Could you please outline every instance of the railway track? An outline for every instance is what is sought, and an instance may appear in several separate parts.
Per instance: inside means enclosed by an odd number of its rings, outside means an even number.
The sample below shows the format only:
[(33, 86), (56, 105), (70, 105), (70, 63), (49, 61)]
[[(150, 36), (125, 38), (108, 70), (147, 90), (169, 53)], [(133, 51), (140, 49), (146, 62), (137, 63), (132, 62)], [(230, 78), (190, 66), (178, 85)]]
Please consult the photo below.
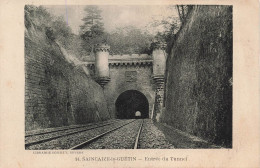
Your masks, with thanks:
[[(49, 131), (45, 131), (43, 130), (39, 132), (33, 133), (26, 133), (25, 138), (34, 136), (47, 134), (52, 133), (63, 131), (75, 129), (81, 128), (93, 125), (93, 123), (88, 123), (90, 124), (78, 125), (64, 127), (60, 127), (53, 129)], [(111, 120), (103, 122), (95, 123), (94, 124), (94, 125), (109, 122), (117, 121), (119, 119), (114, 119), (116, 120)]]
[[(25, 148), (27, 148), (33, 145), (35, 145), (46, 142), (63, 137), (79, 133), (91, 130), (98, 128), (107, 126), (109, 125), (121, 123), (123, 121), (109, 121), (111, 122), (97, 124), (93, 125), (87, 125), (75, 127), (70, 128), (66, 128), (52, 131), (50, 131), (43, 133), (38, 133), (31, 135), (27, 135), (25, 139), (25, 141), (28, 141), (25, 144)], [(54, 135), (49, 137), (43, 138), (36, 137), (40, 135), (41, 136), (43, 135), (48, 136), (48, 134), (52, 134), (55, 133)], [(55, 135), (56, 133), (60, 133), (60, 135)], [(30, 136), (31, 140), (28, 140), (28, 139)], [(64, 131), (69, 131), (67, 132), (62, 132)]]
[(142, 121), (138, 131), (135, 142), (133, 149), (138, 149), (139, 146), (138, 145), (141, 133), (144, 121), (143, 119)]
[(33, 135), (26, 138), (30, 138), (25, 145), (26, 149), (34, 150), (57, 149), (55, 150), (64, 149), (72, 150), (87, 149), (150, 149), (154, 149), (158, 148), (163, 149), (172, 149), (175, 147), (170, 144), (165, 138), (162, 132), (155, 126), (151, 120), (147, 119), (130, 119), (126, 120), (121, 120), (105, 122), (93, 125), (89, 125), (86, 129), (85, 127), (76, 129), (76, 127), (72, 127), (70, 131), (68, 128), (63, 129), (48, 131), (50, 134), (47, 133), (42, 135), (34, 135), (39, 139), (33, 139)]
[[(125, 124), (123, 124), (115, 128), (109, 130), (96, 136), (95, 137), (88, 140), (72, 147), (71, 146), (70, 150), (74, 150), (81, 149), (85, 148), (92, 143), (109, 134), (132, 123), (138, 121), (136, 120), (129, 122)], [(136, 136), (134, 144), (132, 148), (134, 149), (138, 149), (139, 145), (138, 145), (142, 129), (144, 120), (142, 120), (137, 133)]]

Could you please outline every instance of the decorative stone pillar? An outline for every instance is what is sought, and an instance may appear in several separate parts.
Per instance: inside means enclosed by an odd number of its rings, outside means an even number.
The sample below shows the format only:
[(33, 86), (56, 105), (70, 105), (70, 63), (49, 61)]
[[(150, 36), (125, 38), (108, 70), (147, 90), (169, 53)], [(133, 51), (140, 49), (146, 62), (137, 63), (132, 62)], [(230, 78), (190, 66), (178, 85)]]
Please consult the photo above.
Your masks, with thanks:
[(110, 81), (109, 72), (109, 65), (108, 61), (110, 46), (106, 44), (96, 44), (95, 47), (95, 74), (96, 80), (102, 87)]
[(164, 90), (164, 86), (166, 59), (166, 54), (165, 50), (166, 44), (161, 42), (156, 42), (152, 44), (153, 50), (152, 54), (153, 60), (153, 78), (155, 82), (156, 85), (155, 98), (154, 112), (153, 119), (157, 121), (160, 121), (160, 116), (162, 115), (163, 109)]

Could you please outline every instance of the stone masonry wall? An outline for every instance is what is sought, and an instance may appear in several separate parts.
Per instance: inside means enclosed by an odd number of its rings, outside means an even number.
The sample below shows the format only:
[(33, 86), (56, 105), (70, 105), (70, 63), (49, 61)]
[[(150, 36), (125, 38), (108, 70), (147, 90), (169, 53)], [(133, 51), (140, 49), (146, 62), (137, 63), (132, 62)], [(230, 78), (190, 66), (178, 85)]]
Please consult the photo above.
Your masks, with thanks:
[(189, 15), (187, 21), (182, 27), (177, 37), (167, 61), (167, 71), (165, 110), (163, 121), (179, 129), (203, 138), (211, 142), (228, 147), (232, 147), (232, 7), (228, 6), (195, 6)]
[(144, 94), (148, 101), (149, 105), (149, 110), (150, 116), (153, 109), (153, 105), (155, 100), (155, 92), (153, 80), (151, 76), (152, 76), (152, 65), (150, 64), (146, 64), (144, 65), (112, 65), (108, 68), (110, 68), (110, 76), (111, 80), (104, 87), (104, 91), (107, 98), (108, 107), (110, 112), (111, 117), (115, 118), (116, 117), (116, 113), (115, 104), (117, 99), (122, 92), (129, 90), (135, 90), (139, 91)]
[(31, 130), (43, 128), (54, 127), (76, 124), (80, 124), (109, 119), (109, 115), (105, 98), (101, 87), (81, 70), (81, 67), (77, 67), (67, 62), (55, 44), (47, 40), (36, 41), (26, 37), (25, 40), (25, 116), (25, 126), (26, 130)]

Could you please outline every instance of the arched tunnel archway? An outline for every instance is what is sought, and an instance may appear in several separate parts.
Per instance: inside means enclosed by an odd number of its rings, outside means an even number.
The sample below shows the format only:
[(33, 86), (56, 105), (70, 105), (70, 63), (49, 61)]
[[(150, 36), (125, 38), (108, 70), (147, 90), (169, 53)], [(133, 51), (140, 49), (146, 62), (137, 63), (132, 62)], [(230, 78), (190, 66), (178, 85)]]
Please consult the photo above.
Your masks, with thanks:
[(141, 112), (141, 116), (138, 118), (148, 118), (149, 116), (149, 104), (147, 99), (145, 95), (139, 91), (135, 90), (128, 90), (120, 94), (116, 101), (115, 105), (116, 107), (116, 112), (117, 118), (122, 119), (127, 119), (136, 118), (136, 116), (135, 116), (137, 111)]

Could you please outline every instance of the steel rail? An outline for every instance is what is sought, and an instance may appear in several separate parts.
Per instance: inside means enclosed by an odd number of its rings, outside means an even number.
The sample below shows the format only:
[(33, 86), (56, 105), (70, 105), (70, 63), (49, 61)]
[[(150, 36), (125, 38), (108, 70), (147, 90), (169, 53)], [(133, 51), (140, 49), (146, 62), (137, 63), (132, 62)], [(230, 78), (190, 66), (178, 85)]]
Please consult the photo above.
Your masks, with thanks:
[(95, 137), (81, 143), (77, 145), (70, 148), (68, 149), (70, 150), (81, 149), (91, 143), (97, 140), (105, 135), (121, 128), (133, 122), (137, 121), (138, 120), (134, 120), (125, 124), (121, 125), (120, 126), (105, 132), (96, 136)]
[[(55, 130), (43, 132), (38, 133), (30, 134), (25, 135), (25, 138), (33, 136), (42, 135), (50, 133), (58, 132), (62, 131), (71, 130), (79, 128), (82, 128), (93, 125), (102, 124), (102, 122), (98, 122), (100, 123), (90, 123), (83, 125), (71, 126), (65, 127), (67, 128), (62, 127), (58, 128)], [(107, 122), (111, 122), (111, 120), (110, 120), (108, 121), (103, 122), (103, 123)], [(112, 120), (113, 121), (118, 121), (116, 120)]]
[[(109, 123), (108, 123), (101, 125), (93, 127), (78, 131), (71, 132), (63, 135), (60, 135), (52, 137), (39, 140), (31, 142), (25, 143), (25, 147), (27, 147), (38, 144), (50, 141), (55, 139), (59, 139), (58, 138), (67, 136), (83, 132), (97, 128), (103, 127), (108, 125), (112, 125), (114, 122), (112, 123), (113, 122)], [(123, 121), (117, 121), (119, 122), (115, 122), (117, 123), (121, 122)]]
[(138, 144), (141, 133), (143, 125), (144, 120), (142, 120), (141, 124), (136, 137), (135, 143), (133, 148), (136, 149), (138, 149)]

